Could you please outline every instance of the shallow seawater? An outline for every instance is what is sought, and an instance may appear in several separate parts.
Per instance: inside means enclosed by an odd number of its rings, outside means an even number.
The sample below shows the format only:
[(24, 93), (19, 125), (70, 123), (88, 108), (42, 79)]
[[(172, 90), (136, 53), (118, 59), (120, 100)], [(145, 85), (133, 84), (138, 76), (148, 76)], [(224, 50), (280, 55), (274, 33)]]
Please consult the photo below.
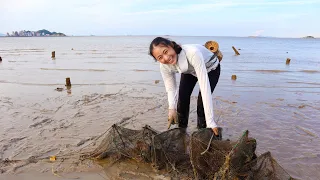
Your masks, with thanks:
[[(43, 156), (78, 150), (84, 145), (77, 146), (80, 141), (87, 140), (102, 133), (114, 123), (122, 121), (129, 128), (139, 128), (147, 124), (160, 131), (166, 130), (167, 103), (164, 85), (159, 70), (159, 65), (148, 54), (149, 42), (155, 37), (147, 36), (128, 36), (124, 37), (58, 37), (36, 38), (0, 38), (0, 55), (3, 60), (0, 65), (0, 158), (27, 158), (32, 155)], [(215, 116), (219, 125), (223, 127), (223, 134), (225, 138), (236, 140), (244, 130), (249, 130), (249, 136), (257, 138), (257, 154), (269, 151), (286, 171), (295, 178), (306, 179), (317, 179), (320, 175), (320, 132), (320, 39), (247, 38), (225, 37), (168, 37), (179, 43), (204, 43), (208, 40), (217, 40), (225, 57), (221, 63), (221, 74), (219, 82), (214, 92), (214, 100)], [(196, 129), (196, 98), (199, 89), (196, 85), (191, 102), (189, 126), (191, 131)], [(72, 88), (68, 91), (64, 85), (67, 77), (71, 78)], [(235, 56), (231, 46), (238, 48), (241, 56)], [(51, 58), (51, 51), (55, 51), (56, 59)], [(291, 58), (291, 63), (286, 65), (286, 58)], [(237, 75), (237, 80), (231, 80), (231, 75)], [(64, 88), (60, 93), (55, 88)]]

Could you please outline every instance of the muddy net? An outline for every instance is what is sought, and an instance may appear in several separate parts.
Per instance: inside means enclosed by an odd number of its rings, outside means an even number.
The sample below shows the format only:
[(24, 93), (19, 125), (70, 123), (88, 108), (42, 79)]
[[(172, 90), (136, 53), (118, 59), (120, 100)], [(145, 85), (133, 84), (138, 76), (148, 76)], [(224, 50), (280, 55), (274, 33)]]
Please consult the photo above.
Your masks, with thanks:
[(119, 126), (115, 124), (107, 133), (101, 143), (90, 155), (94, 159), (106, 159), (110, 165), (129, 158), (138, 162), (149, 163), (156, 172), (164, 172), (173, 179), (201, 179), (232, 180), (236, 179), (243, 180), (272, 180), (293, 179), (276, 161), (269, 151), (257, 157), (255, 152), (257, 143), (255, 139), (249, 137), (249, 132), (245, 131), (241, 137), (237, 141), (223, 140), (222, 135), (222, 128), (218, 137), (214, 135), (211, 129), (201, 129), (190, 134), (186, 133), (186, 129), (180, 128), (176, 128), (163, 132), (158, 132), (149, 126), (146, 126), (139, 130), (134, 130)]

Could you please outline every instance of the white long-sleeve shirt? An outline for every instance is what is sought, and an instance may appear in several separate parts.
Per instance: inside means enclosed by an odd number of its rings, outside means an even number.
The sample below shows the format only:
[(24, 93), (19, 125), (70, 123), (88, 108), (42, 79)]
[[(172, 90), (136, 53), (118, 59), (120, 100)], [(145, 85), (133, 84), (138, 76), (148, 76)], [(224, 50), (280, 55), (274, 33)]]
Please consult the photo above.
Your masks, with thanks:
[(176, 109), (177, 105), (178, 95), (178, 89), (176, 85), (176, 78), (175, 73), (180, 73), (191, 74), (198, 78), (199, 87), (201, 92), (204, 109), (206, 122), (208, 128), (214, 128), (218, 126), (214, 120), (213, 101), (210, 84), (208, 76), (208, 72), (215, 69), (219, 65), (219, 61), (217, 57), (212, 58), (214, 54), (205, 47), (199, 44), (187, 44), (181, 46), (182, 50), (178, 56), (177, 62), (175, 65), (165, 64), (160, 63), (160, 71), (163, 78), (166, 90), (168, 97), (169, 109)]

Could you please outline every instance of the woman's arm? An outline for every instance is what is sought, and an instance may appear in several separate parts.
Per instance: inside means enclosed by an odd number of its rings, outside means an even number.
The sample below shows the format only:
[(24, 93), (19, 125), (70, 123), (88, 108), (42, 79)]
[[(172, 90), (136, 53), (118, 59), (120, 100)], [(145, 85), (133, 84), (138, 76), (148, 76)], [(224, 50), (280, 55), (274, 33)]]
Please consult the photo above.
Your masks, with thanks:
[(165, 86), (168, 98), (168, 101), (169, 109), (175, 109), (176, 111), (177, 105), (178, 93), (176, 85), (176, 77), (174, 72), (171, 72), (161, 65), (160, 66), (160, 70), (162, 77), (164, 81)]
[(214, 120), (213, 101), (211, 92), (211, 88), (209, 80), (207, 71), (202, 53), (200, 51), (196, 50), (193, 56), (189, 59), (190, 63), (194, 68), (198, 79), (200, 89), (202, 97), (203, 104), (205, 115), (206, 123), (208, 128), (216, 128), (217, 126), (216, 122)]

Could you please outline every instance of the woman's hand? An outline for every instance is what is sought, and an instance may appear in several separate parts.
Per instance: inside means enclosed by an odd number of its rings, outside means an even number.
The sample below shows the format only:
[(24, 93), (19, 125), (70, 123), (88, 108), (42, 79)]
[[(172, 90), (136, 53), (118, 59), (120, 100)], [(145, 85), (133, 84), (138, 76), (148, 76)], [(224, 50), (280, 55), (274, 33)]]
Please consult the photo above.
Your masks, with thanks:
[(214, 131), (215, 136), (218, 136), (219, 134), (219, 132), (218, 127), (214, 127), (216, 128), (212, 128), (213, 133)]
[(178, 124), (177, 111), (174, 109), (169, 109), (168, 116), (169, 125), (168, 123), (168, 130), (170, 128), (171, 124)]

